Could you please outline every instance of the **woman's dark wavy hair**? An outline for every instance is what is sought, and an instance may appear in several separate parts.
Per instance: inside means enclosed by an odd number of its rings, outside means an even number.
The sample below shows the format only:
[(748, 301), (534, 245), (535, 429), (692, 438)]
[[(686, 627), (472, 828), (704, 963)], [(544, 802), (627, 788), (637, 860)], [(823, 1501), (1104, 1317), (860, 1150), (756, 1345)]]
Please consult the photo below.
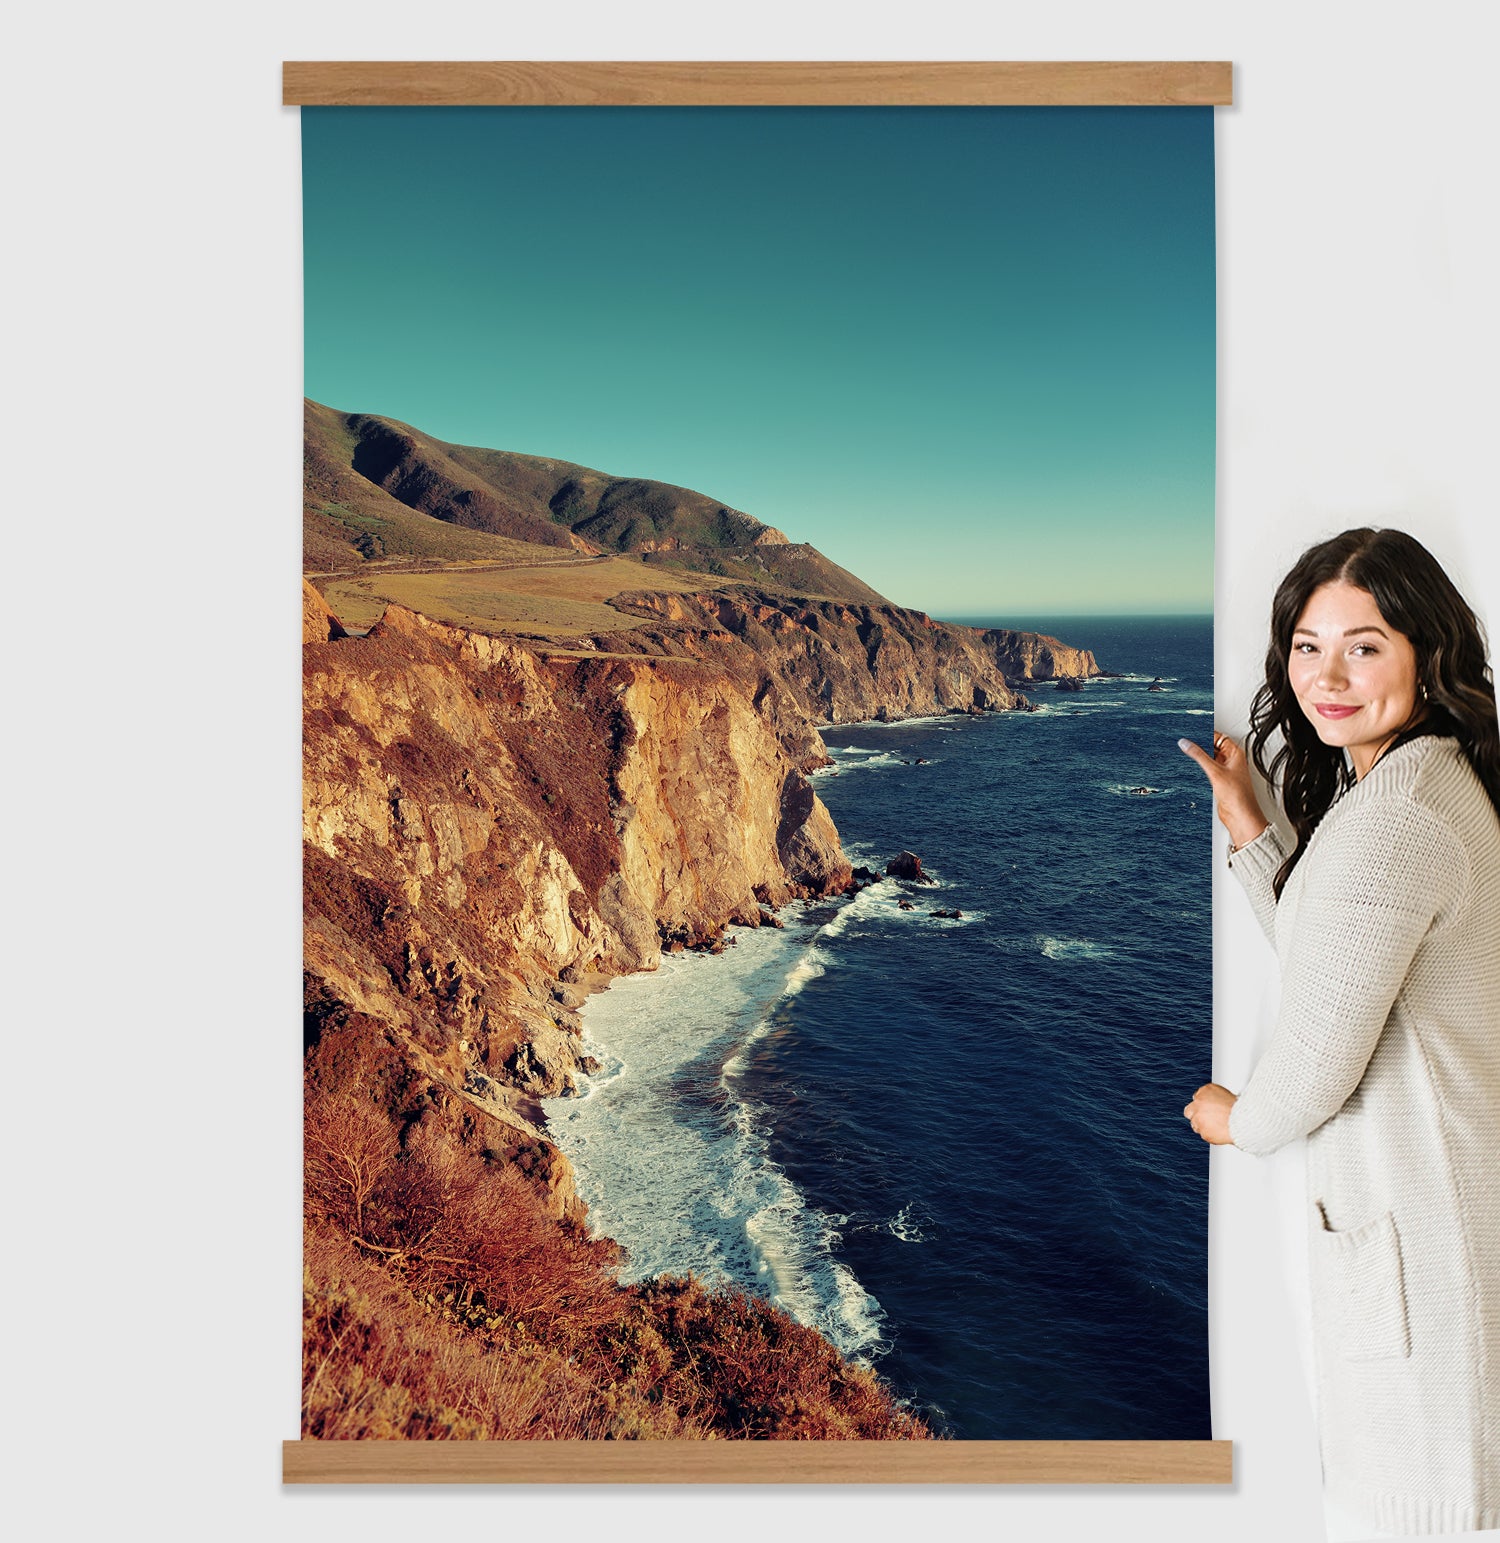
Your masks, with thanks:
[[(1314, 591), (1326, 583), (1344, 581), (1371, 594), (1384, 620), (1413, 643), (1421, 688), (1412, 719), (1405, 725), (1455, 737), (1500, 814), (1500, 740), (1495, 691), (1482, 625), (1434, 557), (1414, 537), (1395, 529), (1353, 528), (1307, 550), (1283, 580), (1274, 597), (1264, 680), (1252, 703), (1248, 744), (1253, 763), (1270, 784), (1280, 783), (1280, 799), (1297, 836), (1297, 844), (1274, 878), (1277, 899), (1317, 826), (1337, 797), (1355, 781), (1342, 750), (1325, 745), (1300, 708), (1289, 681), (1288, 665), (1294, 629)], [(1266, 747), (1275, 733), (1282, 742), (1268, 759)]]

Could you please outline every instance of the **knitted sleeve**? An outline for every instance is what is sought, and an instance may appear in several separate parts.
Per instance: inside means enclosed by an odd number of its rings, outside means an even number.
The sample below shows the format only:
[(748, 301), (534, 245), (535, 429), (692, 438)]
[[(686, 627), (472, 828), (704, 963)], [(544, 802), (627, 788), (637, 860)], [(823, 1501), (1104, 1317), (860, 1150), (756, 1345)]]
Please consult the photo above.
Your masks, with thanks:
[(1247, 894), (1258, 922), (1274, 947), (1276, 942), (1275, 933), (1276, 898), (1273, 887), (1274, 876), (1289, 854), (1282, 836), (1274, 825), (1268, 824), (1264, 832), (1229, 855), (1228, 863)]
[(1283, 967), (1280, 1005), (1270, 1044), (1231, 1111), (1228, 1130), (1235, 1146), (1264, 1156), (1319, 1126), (1342, 1108), (1360, 1081), (1421, 943), (1433, 925), (1461, 900), (1468, 883), (1468, 860), (1456, 832), (1421, 804), (1401, 797), (1371, 801), (1337, 816), (1302, 861), (1308, 866)]

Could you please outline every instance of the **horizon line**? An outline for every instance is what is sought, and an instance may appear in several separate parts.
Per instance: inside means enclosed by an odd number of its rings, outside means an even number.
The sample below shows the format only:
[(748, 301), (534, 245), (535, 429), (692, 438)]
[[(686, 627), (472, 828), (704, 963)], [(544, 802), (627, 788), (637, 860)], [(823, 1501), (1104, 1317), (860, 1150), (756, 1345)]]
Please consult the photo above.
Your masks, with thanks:
[(1041, 610), (1009, 612), (1003, 610), (965, 615), (942, 615), (933, 609), (926, 613), (936, 620), (945, 620), (955, 624), (971, 624), (975, 621), (986, 620), (992, 615), (1011, 614), (1022, 620), (1076, 620), (1195, 619), (1213, 619), (1214, 613), (1211, 608), (1205, 610), (1138, 611), (1085, 611)]

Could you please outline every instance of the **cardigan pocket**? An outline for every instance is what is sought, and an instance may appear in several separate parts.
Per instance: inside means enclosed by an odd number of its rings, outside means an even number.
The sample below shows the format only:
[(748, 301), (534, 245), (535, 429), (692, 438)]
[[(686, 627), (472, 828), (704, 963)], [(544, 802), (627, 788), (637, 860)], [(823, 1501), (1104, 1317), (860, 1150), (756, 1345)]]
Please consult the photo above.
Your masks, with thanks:
[(1321, 1200), (1316, 1204), (1320, 1226), (1313, 1239), (1314, 1264), (1318, 1274), (1317, 1296), (1327, 1313), (1335, 1345), (1342, 1358), (1358, 1361), (1410, 1356), (1409, 1326), (1404, 1291), (1399, 1239), (1392, 1212), (1349, 1230), (1330, 1230)]

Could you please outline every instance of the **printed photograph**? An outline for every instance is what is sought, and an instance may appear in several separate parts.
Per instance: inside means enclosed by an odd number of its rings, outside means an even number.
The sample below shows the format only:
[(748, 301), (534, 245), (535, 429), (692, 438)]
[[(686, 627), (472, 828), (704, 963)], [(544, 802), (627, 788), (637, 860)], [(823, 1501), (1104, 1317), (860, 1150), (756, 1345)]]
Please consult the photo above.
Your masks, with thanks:
[(1183, 1119), (1183, 1093), (1211, 1079), (1211, 787), (1178, 740), (1213, 751), (1215, 400), (1214, 127), (1210, 108), (304, 108), (304, 1439), (1204, 1440), (1211, 1437), (1207, 1343), (1207, 1146)]

